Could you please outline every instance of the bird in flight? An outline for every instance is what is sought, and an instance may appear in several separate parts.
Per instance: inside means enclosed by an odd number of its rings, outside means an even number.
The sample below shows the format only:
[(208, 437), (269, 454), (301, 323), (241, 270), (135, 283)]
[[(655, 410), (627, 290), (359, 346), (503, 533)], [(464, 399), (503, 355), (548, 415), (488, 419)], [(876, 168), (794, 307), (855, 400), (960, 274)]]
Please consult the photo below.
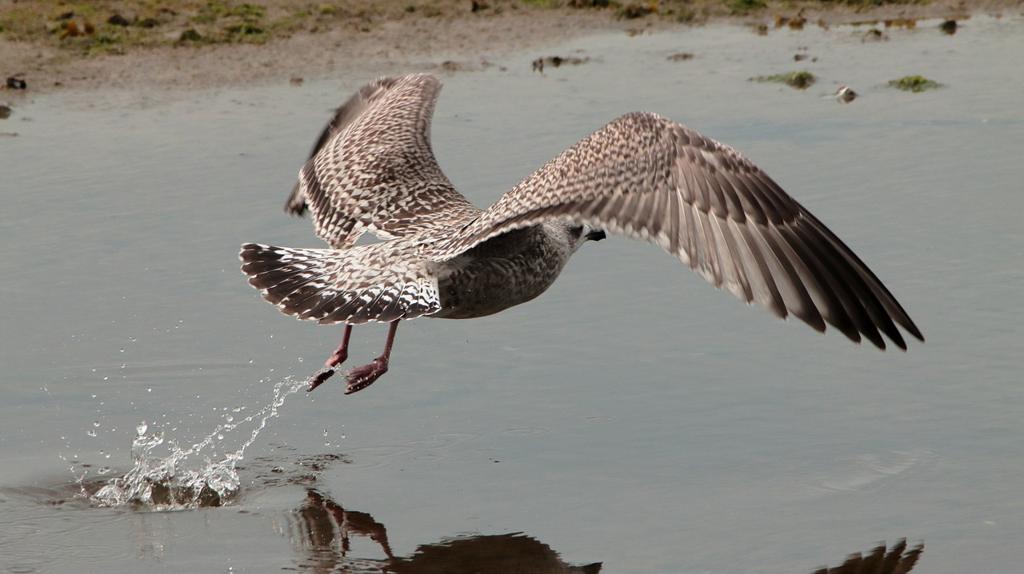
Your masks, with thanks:
[[(865, 339), (884, 350), (883, 334), (901, 350), (907, 346), (897, 325), (922, 342), (922, 333), (877, 276), (828, 228), (737, 151), (657, 114), (636, 112), (618, 118), (558, 155), (482, 211), (456, 191), (437, 163), (430, 144), (430, 123), (441, 84), (433, 75), (417, 74), (377, 79), (363, 87), (341, 106), (321, 134), (284, 208), (293, 214), (311, 213), (316, 233), (330, 248), (291, 248), (248, 243), (241, 247), (242, 270), (266, 300), (299, 319), (346, 326), (341, 344), (310, 382), (309, 391), (324, 383), (347, 358), (351, 327), (371, 321), (390, 323), (383, 354), (346, 374), (346, 395), (366, 388), (387, 371), (398, 322), (423, 317), (463, 319), (489, 315), (538, 297), (554, 282), (573, 253), (586, 242), (604, 239), (605, 231), (655, 243), (715, 285), (782, 318), (793, 315), (821, 333), (830, 324), (855, 343)], [(383, 241), (356, 245), (357, 239), (367, 231)]]

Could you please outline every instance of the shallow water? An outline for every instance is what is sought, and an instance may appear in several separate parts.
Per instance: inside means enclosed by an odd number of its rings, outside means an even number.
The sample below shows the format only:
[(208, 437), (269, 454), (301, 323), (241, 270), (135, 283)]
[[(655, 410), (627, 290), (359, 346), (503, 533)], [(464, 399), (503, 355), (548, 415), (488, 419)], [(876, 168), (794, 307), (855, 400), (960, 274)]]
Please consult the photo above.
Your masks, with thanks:
[[(97, 508), (83, 497), (132, 467), (131, 445), (141, 420), (183, 446), (202, 439), (234, 413), (253, 412), (272, 402), (275, 384), (313, 372), (339, 341), (341, 329), (295, 322), (261, 301), (237, 270), (237, 248), (244, 241), (316, 247), (309, 224), (279, 213), (298, 168), (329, 110), (374, 72), (361, 71), (338, 81), (168, 94), (102, 92), (45, 96), (20, 105), (2, 127), (20, 135), (0, 139), (4, 207), (0, 225), (0, 291), (6, 298), (0, 330), (0, 572), (372, 570), (386, 557), (376, 525), (385, 525), (390, 552), (409, 559), (447, 539), (469, 540), (470, 553), (536, 555), (551, 569), (602, 562), (604, 572), (806, 572), (882, 540), (927, 541), (919, 572), (1015, 572), (1024, 522), (1019, 490), (1024, 472), (1021, 284), (1024, 116), (1019, 105), (1024, 19), (971, 19), (949, 37), (927, 22), (878, 43), (863, 43), (858, 29), (774, 31), (764, 38), (742, 28), (714, 27), (646, 35), (604, 34), (502, 60), (489, 70), (448, 76), (432, 130), (438, 158), (456, 186), (482, 206), (558, 152), (620, 113), (640, 108), (660, 112), (741, 149), (848, 242), (899, 297), (929, 339), (906, 353), (882, 353), (743, 307), (652, 247), (619, 239), (586, 246), (551, 291), (530, 304), (476, 321), (413, 321), (400, 328), (389, 375), (370, 389), (346, 398), (333, 380), (311, 395), (291, 395), (239, 462), (240, 489), (225, 506), (155, 513), (144, 507)], [(804, 68), (819, 75), (819, 83), (805, 91), (747, 81), (748, 77)], [(906, 94), (883, 86), (890, 79), (918, 72), (947, 85), (934, 93)], [(350, 362), (372, 359), (384, 342), (382, 327), (356, 329)], [(553, 54), (590, 56), (588, 64), (530, 72), (532, 58)], [(208, 456), (214, 464), (240, 445), (232, 436), (216, 439)], [(848, 83), (862, 96), (847, 106), (823, 96)], [(665, 57), (680, 50), (697, 54), (691, 61), (670, 62)], [(792, 62), (801, 46), (818, 62)], [(354, 529), (343, 551), (341, 522)]]

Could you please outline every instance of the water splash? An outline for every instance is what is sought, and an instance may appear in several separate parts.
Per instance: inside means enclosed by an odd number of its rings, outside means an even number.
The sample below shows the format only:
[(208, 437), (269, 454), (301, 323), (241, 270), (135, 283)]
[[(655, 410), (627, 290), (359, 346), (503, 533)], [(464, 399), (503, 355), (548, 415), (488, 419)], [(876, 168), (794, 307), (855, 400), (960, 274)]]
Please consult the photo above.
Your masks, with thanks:
[[(173, 441), (166, 441), (170, 452), (167, 456), (157, 456), (153, 451), (165, 443), (164, 431), (152, 429), (144, 422), (139, 425), (132, 447), (133, 468), (122, 476), (111, 479), (89, 498), (94, 504), (106, 507), (139, 505), (158, 510), (173, 510), (222, 505), (239, 492), (240, 482), (236, 468), (244, 453), (279, 410), (289, 396), (306, 386), (306, 381), (296, 381), (290, 377), (275, 384), (271, 402), (262, 408), (238, 420), (229, 416), (200, 441), (185, 450)], [(214, 460), (206, 454), (199, 468), (189, 468), (188, 461), (197, 457), (207, 449), (213, 450), (224, 435), (250, 424), (254, 425), (247, 440), (236, 450)]]

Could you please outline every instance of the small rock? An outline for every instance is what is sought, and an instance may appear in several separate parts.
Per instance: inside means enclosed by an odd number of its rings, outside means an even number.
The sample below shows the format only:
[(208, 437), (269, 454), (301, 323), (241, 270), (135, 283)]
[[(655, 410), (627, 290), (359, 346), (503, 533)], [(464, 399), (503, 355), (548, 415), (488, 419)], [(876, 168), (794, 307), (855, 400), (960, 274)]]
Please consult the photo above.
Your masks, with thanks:
[(628, 4), (618, 9), (617, 17), (621, 19), (635, 19), (640, 18), (655, 12), (655, 8), (647, 4)]
[(0, 120), (9, 118), (12, 113), (12, 108), (4, 102), (0, 102)]
[(154, 28), (160, 25), (160, 21), (152, 17), (148, 17), (138, 21), (137, 25), (141, 27), (149, 29)]
[(66, 21), (61, 28), (60, 38), (63, 39), (70, 37), (76, 37), (81, 35), (82, 33), (75, 21)]
[(850, 88), (842, 84), (834, 95), (839, 102), (844, 103), (849, 103), (855, 100), (858, 96), (858, 94)]
[(473, 0), (471, 6), (471, 12), (475, 13), (490, 8), (489, 4), (480, 0)]
[(304, 80), (302, 77), (294, 76), (290, 78), (290, 84), (294, 86), (299, 86), (303, 84)]
[(538, 58), (532, 62), (532, 68), (534, 71), (543, 72), (545, 65), (548, 65), (552, 67), (558, 67), (564, 65), (579, 65), (588, 62), (589, 58), (553, 56), (548, 56), (550, 57)]
[(120, 14), (119, 13), (115, 13), (107, 19), (107, 23), (111, 25), (125, 27), (129, 26), (130, 24), (129, 20)]
[(880, 30), (876, 28), (872, 28), (866, 32), (862, 37), (862, 42), (881, 41), (887, 41), (888, 37), (885, 33)]
[(763, 36), (768, 34), (769, 28), (767, 24), (761, 23), (754, 27), (756, 33)]
[(802, 54), (798, 53), (793, 56), (794, 61), (802, 61), (808, 58), (808, 54)]
[(440, 66), (442, 70), (451, 73), (461, 70), (463, 67), (460, 63), (450, 60), (446, 60), (441, 63)]
[(25, 80), (17, 76), (11, 76), (6, 79), (6, 84), (7, 88), (12, 89), (23, 90), (27, 89), (27, 84)]
[(75, 16), (75, 12), (73, 11), (68, 11), (59, 15), (56, 19), (59, 20), (69, 20)]
[(794, 30), (802, 30), (807, 21), (803, 14), (802, 9), (795, 17), (791, 18), (783, 16), (777, 16), (775, 22), (775, 27), (780, 28), (786, 26)]
[(956, 20), (949, 19), (939, 25), (940, 30), (946, 34), (951, 35), (955, 34), (958, 28), (958, 24)]
[(892, 28), (892, 27), (908, 29), (912, 29), (916, 28), (917, 23), (916, 19), (910, 18), (896, 18), (892, 19), (887, 19), (883, 21), (886, 28)]
[(197, 42), (202, 41), (203, 38), (202, 35), (193, 28), (191, 28), (182, 32), (179, 38), (179, 42), (185, 43), (186, 42)]
[(666, 59), (671, 62), (677, 62), (690, 60), (694, 58), (694, 54), (687, 52), (680, 52), (669, 55)]

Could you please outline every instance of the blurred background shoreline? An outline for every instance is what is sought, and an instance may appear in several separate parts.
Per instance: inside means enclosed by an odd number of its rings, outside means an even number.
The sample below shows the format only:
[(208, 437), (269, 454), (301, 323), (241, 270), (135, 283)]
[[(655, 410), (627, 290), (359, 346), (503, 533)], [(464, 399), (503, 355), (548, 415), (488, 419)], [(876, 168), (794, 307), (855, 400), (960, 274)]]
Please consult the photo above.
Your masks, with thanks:
[(413, 69), (446, 73), (486, 69), (507, 54), (557, 45), (571, 38), (613, 30), (633, 35), (659, 31), (686, 31), (709, 24), (728, 23), (749, 27), (753, 33), (767, 34), (776, 29), (849, 25), (864, 29), (915, 28), (920, 20), (962, 21), (974, 15), (1015, 16), (1022, 10), (1018, 0), (934, 0), (927, 2), (903, 0), (832, 0), (775, 2), (758, 0), (675, 0), (610, 2), (606, 0), (335, 0), (317, 3), (282, 0), (184, 0), (115, 0), (95, 2), (23, 0), (4, 3), (0, 10), (0, 55), (2, 77), (23, 81), (31, 94), (73, 89), (211, 88), (288, 81), (295, 84), (364, 69), (376, 75)]

